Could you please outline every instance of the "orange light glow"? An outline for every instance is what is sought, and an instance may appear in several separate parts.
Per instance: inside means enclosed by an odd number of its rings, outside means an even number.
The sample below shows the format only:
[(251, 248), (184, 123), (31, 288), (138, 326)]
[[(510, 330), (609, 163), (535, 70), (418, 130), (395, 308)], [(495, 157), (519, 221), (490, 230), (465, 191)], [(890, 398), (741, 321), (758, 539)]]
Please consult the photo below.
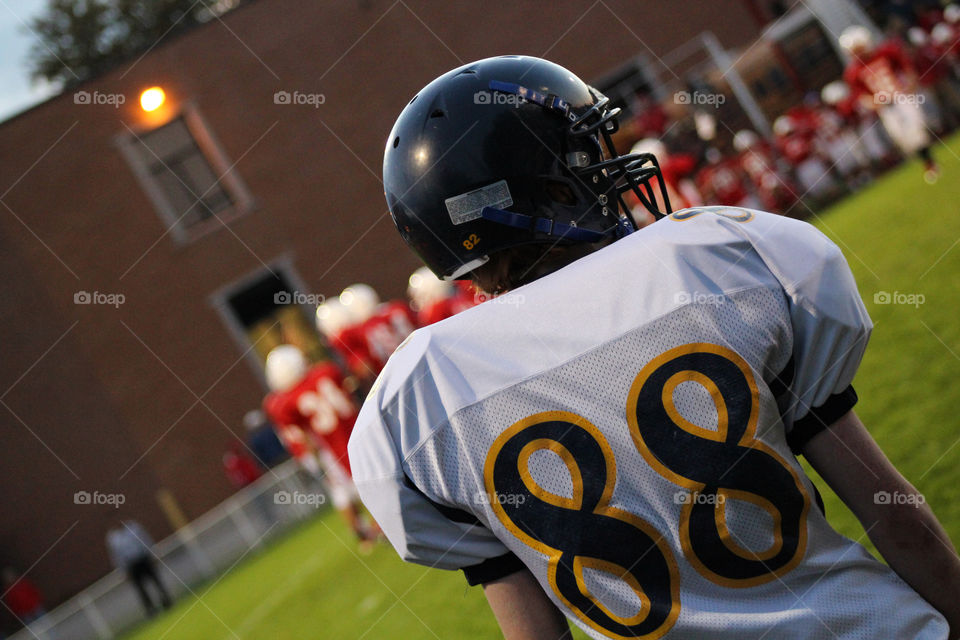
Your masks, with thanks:
[(140, 104), (144, 111), (148, 112), (152, 112), (162, 106), (166, 98), (165, 93), (161, 87), (152, 87), (142, 92), (140, 99)]

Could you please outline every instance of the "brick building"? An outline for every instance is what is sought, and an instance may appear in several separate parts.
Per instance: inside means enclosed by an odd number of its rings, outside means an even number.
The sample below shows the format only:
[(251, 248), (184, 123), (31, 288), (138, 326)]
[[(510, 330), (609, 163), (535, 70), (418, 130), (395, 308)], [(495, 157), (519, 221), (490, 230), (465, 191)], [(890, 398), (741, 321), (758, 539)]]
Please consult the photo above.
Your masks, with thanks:
[[(634, 58), (650, 63), (700, 31), (712, 29), (727, 48), (748, 44), (762, 29), (748, 2), (690, 0), (679, 13), (658, 2), (619, 0), (465, 4), (375, 0), (332, 2), (252, 0), (220, 18), (165, 40), (143, 55), (0, 124), (0, 271), (3, 275), (0, 331), (6, 336), (0, 372), (3, 500), (0, 504), (0, 562), (27, 570), (54, 604), (108, 569), (103, 533), (120, 514), (139, 519), (158, 539), (172, 532), (157, 497), (172, 498), (191, 520), (232, 492), (221, 468), (221, 455), (233, 438), (244, 435), (240, 417), (263, 396), (261, 356), (286, 330), (309, 342), (311, 295), (333, 294), (352, 282), (367, 281), (386, 296), (401, 296), (415, 263), (388, 219), (379, 179), (383, 142), (398, 111), (424, 83), (459, 63), (506, 52), (547, 56), (589, 79), (602, 78)], [(166, 91), (166, 104), (148, 115), (138, 104), (141, 91), (156, 84)], [(299, 294), (288, 306), (274, 296), (282, 290)], [(121, 493), (124, 505), (94, 504)], [(76, 492), (91, 494), (91, 504), (77, 504)]]

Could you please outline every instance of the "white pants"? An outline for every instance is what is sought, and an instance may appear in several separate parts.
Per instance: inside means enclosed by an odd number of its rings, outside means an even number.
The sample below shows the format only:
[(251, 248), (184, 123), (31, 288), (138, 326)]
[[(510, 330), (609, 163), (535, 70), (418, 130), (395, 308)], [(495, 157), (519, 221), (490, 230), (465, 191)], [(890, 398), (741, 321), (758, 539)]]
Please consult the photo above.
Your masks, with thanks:
[(359, 495), (351, 477), (344, 468), (329, 451), (322, 449), (318, 452), (321, 465), (325, 474), (325, 479), (330, 495), (331, 502), (336, 509), (340, 510), (347, 507), (352, 503), (359, 500)]
[[(930, 137), (927, 129), (922, 107), (915, 102), (899, 102), (883, 106), (879, 111), (879, 116), (889, 136), (905, 155), (911, 155), (930, 144)], [(905, 93), (901, 97), (908, 97)]]

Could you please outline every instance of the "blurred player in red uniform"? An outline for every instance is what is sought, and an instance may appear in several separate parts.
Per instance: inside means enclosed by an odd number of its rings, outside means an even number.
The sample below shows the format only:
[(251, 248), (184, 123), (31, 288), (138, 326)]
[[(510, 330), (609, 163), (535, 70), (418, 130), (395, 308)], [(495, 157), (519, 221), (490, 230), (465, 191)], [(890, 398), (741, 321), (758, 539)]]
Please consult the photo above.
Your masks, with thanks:
[(475, 290), (467, 281), (448, 282), (441, 280), (426, 267), (422, 267), (411, 274), (407, 291), (411, 303), (411, 307), (417, 314), (417, 323), (420, 327), (429, 325), (454, 315), (477, 304), (478, 298)]
[(397, 300), (380, 303), (379, 296), (373, 288), (365, 284), (355, 284), (344, 289), (339, 298), (342, 305), (349, 315), (353, 329), (361, 334), (363, 343), (359, 348), (358, 353), (362, 352), (367, 359), (366, 365), (375, 375), (379, 373), (390, 356), (402, 342), (416, 327), (416, 317), (405, 302)]
[(261, 477), (262, 473), (260, 468), (247, 452), (243, 451), (238, 442), (233, 442), (224, 454), (222, 460), (225, 474), (232, 485), (237, 489), (241, 489), (251, 484)]
[(2, 601), (5, 606), (17, 619), (21, 623), (28, 627), (46, 614), (41, 593), (37, 588), (34, 583), (11, 567), (5, 567), (2, 573)]
[(326, 339), (329, 346), (341, 359), (351, 374), (366, 385), (371, 384), (377, 373), (373, 366), (361, 324), (354, 322), (351, 315), (338, 298), (332, 298), (317, 307), (316, 314), (317, 328)]
[(846, 28), (840, 37), (840, 44), (849, 54), (851, 58), (844, 73), (844, 79), (862, 106), (876, 111), (889, 136), (905, 155), (917, 154), (924, 162), (924, 179), (929, 183), (935, 182), (939, 175), (939, 168), (932, 155), (930, 148), (930, 138), (917, 90), (917, 77), (912, 63), (904, 50), (898, 43), (891, 41), (876, 46), (870, 29), (859, 25)]
[(955, 72), (957, 71), (956, 66), (957, 58), (960, 53), (960, 5), (955, 4), (951, 4), (944, 9), (943, 16), (943, 22), (936, 25), (931, 29), (931, 36), (937, 46), (942, 47), (946, 54), (948, 60), (954, 67)]
[(813, 109), (805, 106), (791, 108), (786, 114), (776, 119), (773, 124), (776, 143), (783, 156), (793, 169), (804, 195), (809, 194), (819, 201), (825, 201), (835, 197), (842, 188), (842, 182), (833, 173), (825, 152), (820, 147), (818, 132), (820, 124)]
[(797, 190), (788, 177), (777, 169), (775, 151), (769, 142), (761, 138), (752, 130), (742, 130), (734, 136), (733, 146), (739, 153), (738, 159), (742, 168), (751, 181), (760, 199), (763, 208), (770, 211), (781, 212), (788, 211), (797, 200)]
[(378, 528), (362, 516), (362, 508), (350, 474), (347, 446), (358, 412), (358, 407), (343, 386), (343, 378), (337, 366), (330, 362), (319, 363), (311, 367), (300, 349), (292, 345), (281, 345), (271, 351), (266, 358), (266, 378), (271, 391), (264, 400), (264, 410), (277, 428), (282, 441), (289, 447), (291, 453), (311, 474), (323, 471), (333, 505), (344, 518), (361, 542), (370, 543), (380, 534)]
[(872, 180), (872, 159), (865, 142), (857, 132), (856, 128), (858, 121), (854, 104), (850, 97), (849, 87), (842, 81), (838, 80), (828, 84), (821, 90), (821, 100), (824, 106), (821, 115), (822, 124), (820, 134), (825, 144), (825, 153), (851, 189), (862, 186)]
[(951, 79), (952, 73), (950, 65), (945, 56), (945, 49), (937, 45), (926, 31), (919, 27), (911, 27), (908, 31), (908, 38), (912, 47), (912, 62), (917, 74), (920, 95), (924, 98), (923, 107), (935, 130), (941, 134), (954, 129), (957, 125), (956, 115), (960, 110), (960, 98)]
[(699, 189), (709, 201), (728, 206), (739, 206), (749, 208), (760, 208), (760, 201), (747, 189), (746, 178), (737, 158), (725, 159), (718, 149), (712, 147), (707, 150), (706, 155), (707, 164), (696, 174), (696, 182)]

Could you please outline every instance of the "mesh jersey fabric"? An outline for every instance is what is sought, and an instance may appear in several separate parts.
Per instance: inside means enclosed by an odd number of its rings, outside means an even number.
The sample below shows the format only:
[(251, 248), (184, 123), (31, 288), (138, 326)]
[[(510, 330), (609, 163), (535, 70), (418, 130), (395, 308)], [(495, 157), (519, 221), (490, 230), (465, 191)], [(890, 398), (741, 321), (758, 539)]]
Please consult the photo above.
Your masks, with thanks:
[(510, 552), (517, 556), (566, 615), (592, 637), (773, 638), (946, 638), (945, 620), (861, 546), (834, 532), (814, 503), (814, 490), (787, 443), (796, 424), (836, 419), (817, 410), (843, 405), (872, 327), (846, 263), (837, 247), (807, 223), (752, 210), (711, 207), (683, 210), (527, 286), (414, 333), (392, 357), (361, 411), (348, 449), (359, 494), (403, 559), (445, 569), (467, 568)]

